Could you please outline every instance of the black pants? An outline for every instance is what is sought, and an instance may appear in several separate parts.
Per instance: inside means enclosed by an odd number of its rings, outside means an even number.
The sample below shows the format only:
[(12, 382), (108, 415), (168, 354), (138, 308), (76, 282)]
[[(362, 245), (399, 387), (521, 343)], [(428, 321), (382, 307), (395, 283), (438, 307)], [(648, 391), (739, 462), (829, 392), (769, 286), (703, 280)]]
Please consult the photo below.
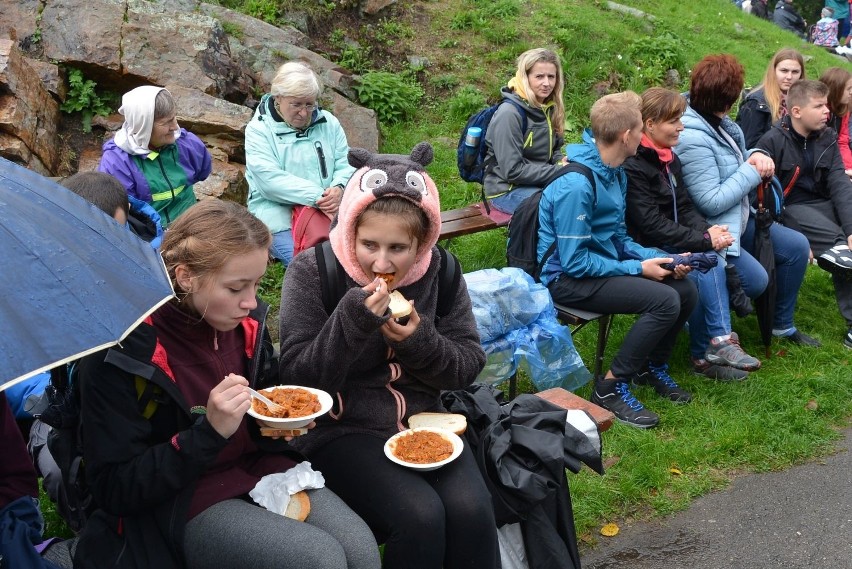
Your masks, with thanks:
[(671, 278), (658, 282), (637, 276), (622, 276), (599, 278), (575, 279), (562, 275), (558, 280), (550, 284), (549, 289), (554, 301), (567, 306), (605, 314), (637, 314), (641, 315), (625, 337), (609, 368), (615, 377), (627, 379), (640, 372), (648, 361), (658, 364), (667, 362), (673, 349), (677, 335), (690, 315), (697, 302), (697, 290), (690, 279), (678, 280)]
[(495, 519), (490, 495), (481, 476), (472, 453), (467, 446), (459, 457), (449, 464), (431, 472), (419, 472), (394, 464), (383, 454), (384, 441), (371, 435), (355, 434), (339, 438), (324, 446), (309, 457), (314, 468), (322, 472), (328, 486), (371, 527), (379, 543), (385, 543), (383, 565), (385, 569), (428, 569), (495, 568), (498, 563), (498, 549)]
[[(788, 205), (785, 209), (785, 218), (793, 220), (793, 226), (807, 237), (814, 256), (818, 256), (835, 245), (844, 245), (848, 242), (832, 202), (828, 199), (821, 202)], [(852, 281), (833, 276), (833, 280), (838, 307), (848, 327), (852, 327)]]

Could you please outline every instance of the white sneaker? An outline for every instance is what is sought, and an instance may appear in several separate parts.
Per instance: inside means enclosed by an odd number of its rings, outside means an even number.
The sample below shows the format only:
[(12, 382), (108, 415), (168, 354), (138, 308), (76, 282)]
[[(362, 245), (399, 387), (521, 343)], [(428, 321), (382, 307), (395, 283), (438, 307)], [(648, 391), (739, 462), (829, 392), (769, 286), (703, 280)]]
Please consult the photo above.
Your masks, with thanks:
[(847, 245), (838, 245), (825, 251), (817, 257), (817, 264), (823, 269), (834, 275), (852, 280), (852, 252)]

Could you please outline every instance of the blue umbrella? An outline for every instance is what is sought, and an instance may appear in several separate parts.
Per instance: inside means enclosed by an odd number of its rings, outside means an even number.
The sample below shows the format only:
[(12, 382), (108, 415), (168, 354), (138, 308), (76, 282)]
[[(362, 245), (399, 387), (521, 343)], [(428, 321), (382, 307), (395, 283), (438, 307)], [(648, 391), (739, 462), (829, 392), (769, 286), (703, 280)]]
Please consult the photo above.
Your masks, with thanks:
[(174, 293), (161, 257), (146, 243), (91, 204), (58, 184), (0, 157), (0, 390), (47, 370), (118, 343), (152, 312), (173, 297)]

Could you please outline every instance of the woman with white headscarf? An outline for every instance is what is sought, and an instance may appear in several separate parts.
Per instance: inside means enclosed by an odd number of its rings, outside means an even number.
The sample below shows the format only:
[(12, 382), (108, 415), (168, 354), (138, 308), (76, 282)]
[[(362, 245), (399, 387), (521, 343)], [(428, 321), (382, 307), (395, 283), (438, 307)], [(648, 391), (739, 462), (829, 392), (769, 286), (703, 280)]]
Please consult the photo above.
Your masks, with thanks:
[(192, 184), (206, 179), (211, 171), (211, 157), (204, 144), (197, 136), (180, 127), (176, 119), (176, 104), (171, 94), (165, 88), (154, 86), (142, 86), (125, 93), (119, 111), (125, 118), (124, 123), (113, 139), (104, 143), (102, 156), (98, 170), (112, 175), (121, 181), (129, 195), (152, 205), (159, 212), (164, 228), (196, 202)]

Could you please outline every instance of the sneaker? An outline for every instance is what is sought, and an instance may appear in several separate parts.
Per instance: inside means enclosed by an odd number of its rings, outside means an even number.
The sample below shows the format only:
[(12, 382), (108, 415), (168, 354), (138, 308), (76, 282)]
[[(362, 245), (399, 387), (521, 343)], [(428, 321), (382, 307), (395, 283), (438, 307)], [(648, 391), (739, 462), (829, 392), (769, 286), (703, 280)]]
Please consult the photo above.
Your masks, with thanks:
[(599, 380), (595, 382), (595, 388), (590, 399), (592, 403), (611, 411), (619, 421), (638, 428), (650, 428), (656, 426), (659, 421), (658, 415), (647, 409), (631, 393), (626, 381), (619, 379)]
[(819, 348), (822, 344), (816, 339), (805, 334), (796, 329), (793, 333), (785, 336), (779, 337), (792, 343), (804, 346)]
[(845, 337), (844, 338), (843, 344), (846, 348), (851, 349), (852, 349), (852, 327), (850, 327)]
[(652, 386), (657, 393), (662, 397), (670, 399), (673, 403), (682, 404), (688, 403), (691, 399), (691, 394), (680, 388), (674, 380), (668, 373), (668, 365), (664, 364), (657, 366), (652, 365), (649, 363), (645, 371), (638, 374), (632, 378), (633, 385), (647, 385)]
[(753, 371), (759, 369), (761, 365), (760, 360), (751, 356), (742, 350), (736, 336), (732, 335), (729, 339), (719, 341), (711, 340), (705, 355), (705, 359), (712, 364), (728, 366), (746, 371)]
[(713, 364), (702, 358), (700, 359), (691, 358), (692, 362), (693, 374), (710, 379), (724, 382), (735, 381), (743, 381), (749, 376), (749, 372), (728, 366)]
[(852, 252), (847, 245), (838, 245), (825, 251), (816, 258), (817, 263), (819, 267), (835, 276), (841, 277), (845, 279), (852, 279)]

